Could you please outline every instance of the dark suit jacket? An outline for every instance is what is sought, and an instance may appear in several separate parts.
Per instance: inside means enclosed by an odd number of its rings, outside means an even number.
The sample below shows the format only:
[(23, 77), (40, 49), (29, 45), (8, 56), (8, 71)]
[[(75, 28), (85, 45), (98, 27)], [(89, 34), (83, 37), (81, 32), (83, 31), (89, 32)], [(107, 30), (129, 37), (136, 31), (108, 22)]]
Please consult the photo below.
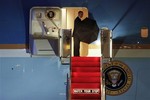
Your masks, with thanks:
[(81, 24), (82, 21), (81, 20), (78, 16), (74, 21), (74, 28), (73, 33), (73, 37), (78, 37), (80, 33), (79, 31)]

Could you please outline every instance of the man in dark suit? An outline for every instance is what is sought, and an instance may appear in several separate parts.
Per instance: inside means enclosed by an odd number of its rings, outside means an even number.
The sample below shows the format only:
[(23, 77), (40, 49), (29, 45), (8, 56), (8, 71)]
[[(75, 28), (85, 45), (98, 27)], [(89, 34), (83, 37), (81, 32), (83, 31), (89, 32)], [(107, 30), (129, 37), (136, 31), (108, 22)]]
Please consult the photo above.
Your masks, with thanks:
[(82, 22), (81, 18), (83, 17), (83, 11), (79, 11), (78, 14), (78, 15), (74, 21), (74, 28), (73, 32), (74, 42), (74, 56), (80, 56), (80, 40), (81, 42), (80, 38), (80, 34), (79, 36), (80, 32), (79, 33), (80, 26)]

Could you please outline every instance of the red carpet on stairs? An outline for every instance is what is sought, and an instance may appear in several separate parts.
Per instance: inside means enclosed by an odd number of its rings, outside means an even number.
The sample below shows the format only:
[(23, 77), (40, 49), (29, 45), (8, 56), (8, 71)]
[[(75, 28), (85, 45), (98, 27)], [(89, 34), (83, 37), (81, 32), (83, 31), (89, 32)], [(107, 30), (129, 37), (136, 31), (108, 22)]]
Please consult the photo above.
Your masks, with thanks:
[(71, 94), (71, 100), (101, 100), (101, 72), (100, 68), (101, 62), (101, 58), (99, 57), (72, 57), (71, 60), (71, 92), (70, 90)]

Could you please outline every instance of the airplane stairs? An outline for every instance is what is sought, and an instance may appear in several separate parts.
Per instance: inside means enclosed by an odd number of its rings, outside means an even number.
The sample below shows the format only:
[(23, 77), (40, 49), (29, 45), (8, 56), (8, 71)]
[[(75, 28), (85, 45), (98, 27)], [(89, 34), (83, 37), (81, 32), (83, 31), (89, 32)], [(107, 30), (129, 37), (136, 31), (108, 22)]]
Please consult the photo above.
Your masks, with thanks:
[(102, 79), (101, 70), (101, 57), (71, 57), (70, 71), (70, 93), (69, 100), (102, 100), (101, 97), (102, 96), (101, 93), (102, 87), (101, 83)]

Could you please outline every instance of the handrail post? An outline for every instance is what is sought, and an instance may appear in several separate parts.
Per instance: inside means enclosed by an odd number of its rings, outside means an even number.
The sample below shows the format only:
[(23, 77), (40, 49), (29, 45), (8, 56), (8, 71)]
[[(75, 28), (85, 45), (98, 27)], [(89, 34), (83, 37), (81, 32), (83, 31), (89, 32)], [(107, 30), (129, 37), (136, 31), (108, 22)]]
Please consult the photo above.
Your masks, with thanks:
[(101, 60), (102, 58), (101, 63), (101, 70), (102, 74), (101, 78), (102, 76), (101, 81), (102, 85), (101, 86), (101, 92), (102, 90), (101, 96), (101, 100), (106, 100), (106, 94), (105, 90), (106, 92), (105, 87), (105, 76), (103, 72), (103, 67), (104, 63), (106, 63), (112, 60), (112, 31), (107, 28), (103, 28), (102, 27), (100, 36), (101, 38), (101, 53), (102, 57)]

